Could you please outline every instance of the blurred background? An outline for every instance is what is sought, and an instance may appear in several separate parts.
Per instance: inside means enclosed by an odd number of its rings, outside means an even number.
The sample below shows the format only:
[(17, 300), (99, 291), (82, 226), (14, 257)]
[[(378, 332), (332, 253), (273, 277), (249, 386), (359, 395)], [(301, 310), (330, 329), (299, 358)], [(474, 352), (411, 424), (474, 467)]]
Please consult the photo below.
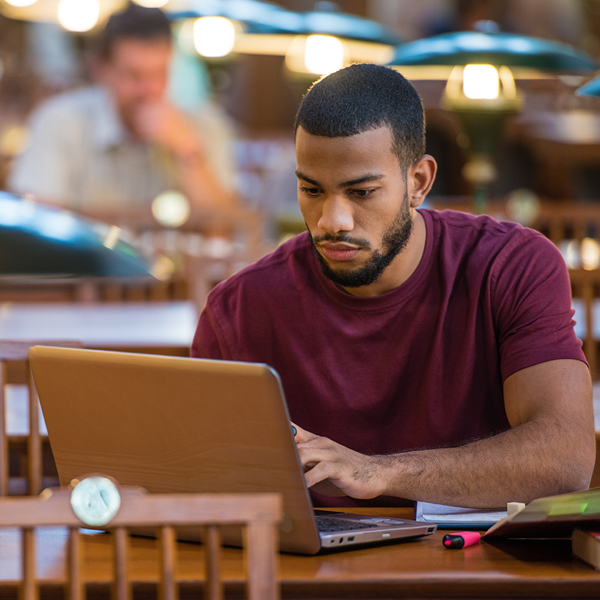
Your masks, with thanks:
[[(117, 270), (41, 268), (33, 253), (27, 266), (14, 267), (15, 259), (6, 248), (0, 252), (0, 301), (192, 300), (200, 311), (207, 292), (217, 282), (275, 247), (281, 240), (304, 229), (296, 204), (292, 126), (297, 106), (309, 86), (322, 75), (353, 62), (391, 63), (411, 80), (423, 98), (427, 116), (427, 150), (438, 160), (439, 172), (427, 205), (434, 207), (483, 212), (538, 228), (559, 246), (571, 270), (595, 272), (600, 263), (600, 100), (593, 89), (586, 95), (577, 91), (595, 77), (600, 57), (600, 0), (340, 0), (333, 2), (306, 0), (135, 0), (0, 0), (0, 189), (24, 194), (16, 221), (8, 198), (0, 207), (1, 238), (8, 240), (8, 229), (18, 223), (31, 234), (23, 247), (34, 247), (60, 219), (40, 213), (31, 221), (32, 208), (45, 203), (89, 220), (87, 243), (139, 255), (149, 278)], [(161, 8), (169, 19), (173, 40), (166, 101), (185, 114), (202, 113), (221, 149), (211, 158), (211, 167), (225, 182), (222, 186), (233, 199), (225, 210), (212, 206), (190, 211), (190, 199), (176, 186), (159, 194), (150, 191), (133, 209), (112, 200), (89, 205), (35, 191), (36, 161), (31, 157), (26, 175), (10, 175), (32, 150), (36, 110), (51, 98), (98, 83), (97, 38), (111, 15), (130, 6)], [(460, 91), (452, 97), (452, 81), (466, 75), (469, 64), (492, 63), (496, 91), (469, 99)]]
[[(92, 300), (113, 299), (194, 299), (198, 308), (214, 283), (272, 248), (284, 237), (304, 229), (296, 204), (292, 126), (298, 104), (309, 86), (322, 75), (352, 62), (392, 63), (412, 81), (423, 98), (426, 110), (428, 152), (438, 160), (439, 171), (428, 205), (488, 213), (538, 228), (558, 243), (571, 269), (594, 271), (600, 263), (600, 101), (596, 95), (578, 95), (577, 90), (595, 77), (600, 57), (600, 0), (339, 0), (335, 2), (300, 0), (261, 2), (254, 0), (136, 0), (135, 5), (161, 8), (170, 20), (174, 42), (167, 99), (182, 111), (209, 111), (218, 137), (223, 143), (228, 184), (236, 199), (234, 211), (205, 210), (191, 216), (181, 193), (145, 199), (154, 211), (121, 209), (117, 203), (82, 211), (55, 198), (25, 196), (32, 202), (51, 201), (113, 227), (111, 235), (147, 257), (149, 274), (160, 278), (151, 291), (135, 285), (126, 293), (126, 281), (86, 281), (99, 273), (74, 273), (85, 292), (35, 287), (31, 300), (69, 297)], [(10, 172), (32, 143), (30, 116), (49, 98), (96, 83), (95, 42), (111, 14), (127, 8), (127, 0), (0, 0), (0, 189), (25, 193), (26, 186), (11, 185)], [(510, 65), (513, 70), (513, 100), (501, 76), (500, 94), (509, 98), (503, 106), (481, 98), (463, 106), (448, 98), (453, 59), (459, 65), (483, 62), (481, 56), (463, 57), (456, 32), (475, 32), (489, 38), (512, 34), (495, 66)], [(30, 300), (29, 283), (3, 276), (0, 300)], [(551, 52), (566, 53), (573, 63), (543, 63), (548, 50), (542, 46), (525, 49), (525, 62), (516, 42), (533, 40), (557, 44)], [(430, 39), (455, 42), (441, 59), (414, 45)], [(190, 280), (189, 270), (203, 273), (199, 285)], [(163, 256), (159, 267), (149, 257), (158, 252)], [(484, 120), (469, 125), (474, 113)]]

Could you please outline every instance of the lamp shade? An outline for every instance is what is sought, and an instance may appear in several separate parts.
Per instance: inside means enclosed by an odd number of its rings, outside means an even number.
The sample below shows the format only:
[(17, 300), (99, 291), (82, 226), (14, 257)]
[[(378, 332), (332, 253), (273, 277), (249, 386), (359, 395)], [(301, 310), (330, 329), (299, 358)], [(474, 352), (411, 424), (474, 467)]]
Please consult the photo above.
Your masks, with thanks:
[(298, 14), (287, 10), (273, 3), (256, 0), (178, 0), (167, 5), (164, 10), (172, 20), (213, 16), (219, 16), (242, 23), (246, 33), (265, 34), (297, 34), (302, 22)]
[(376, 22), (345, 13), (324, 11), (315, 11), (300, 14), (301, 20), (299, 33), (308, 35), (315, 34), (329, 35), (352, 40), (396, 46), (402, 42), (401, 38), (392, 30)]
[(573, 47), (563, 43), (506, 33), (458, 32), (431, 37), (405, 44), (397, 48), (394, 57), (388, 64), (392, 66), (408, 65), (463, 65), (471, 63), (499, 65), (569, 73), (591, 73), (599, 67), (593, 58)]
[(119, 228), (84, 218), (60, 208), (42, 205), (5, 192), (0, 192), (0, 279), (18, 278), (23, 279), (83, 277), (103, 277), (137, 279), (153, 277), (153, 261), (143, 257), (135, 248), (121, 240)]
[(585, 84), (576, 90), (576, 94), (580, 96), (600, 96), (600, 77), (596, 77)]
[(256, 0), (176, 0), (164, 8), (171, 19), (175, 20), (207, 16), (220, 16), (243, 23), (245, 33), (253, 33), (303, 35), (319, 34), (328, 35), (354, 40), (396, 46), (403, 40), (392, 30), (376, 22), (345, 13), (320, 10), (304, 13), (298, 13), (287, 10), (273, 3)]

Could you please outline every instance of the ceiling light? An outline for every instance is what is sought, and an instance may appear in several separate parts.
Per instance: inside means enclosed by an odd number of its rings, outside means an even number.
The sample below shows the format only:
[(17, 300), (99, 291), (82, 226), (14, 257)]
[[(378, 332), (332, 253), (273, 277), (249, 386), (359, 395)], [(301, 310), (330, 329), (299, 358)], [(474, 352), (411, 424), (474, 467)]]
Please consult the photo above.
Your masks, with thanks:
[(98, 23), (100, 12), (100, 5), (98, 0), (61, 0), (58, 7), (58, 18), (59, 22), (66, 30), (74, 32), (85, 32), (94, 28)]

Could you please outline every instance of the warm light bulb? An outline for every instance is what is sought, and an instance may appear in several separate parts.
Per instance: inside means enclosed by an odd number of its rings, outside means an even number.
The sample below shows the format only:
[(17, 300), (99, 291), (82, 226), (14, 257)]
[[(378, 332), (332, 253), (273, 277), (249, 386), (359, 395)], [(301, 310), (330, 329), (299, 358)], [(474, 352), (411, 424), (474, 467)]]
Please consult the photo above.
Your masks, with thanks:
[(179, 192), (175, 191), (166, 191), (156, 197), (152, 203), (151, 209), (154, 217), (158, 222), (164, 226), (171, 227), (178, 227), (184, 224), (188, 220), (190, 213), (190, 204), (187, 198)]
[(161, 8), (165, 6), (170, 0), (134, 0), (135, 3), (144, 7), (151, 8)]
[(58, 18), (59, 22), (66, 30), (76, 32), (85, 32), (90, 30), (98, 23), (100, 11), (100, 5), (98, 0), (60, 0), (58, 8)]
[(309, 72), (317, 74), (329, 74), (339, 69), (343, 66), (344, 58), (344, 49), (341, 41), (333, 36), (317, 35), (310, 35), (306, 40), (304, 60), (306, 68)]
[(600, 244), (593, 238), (586, 237), (582, 240), (580, 248), (582, 265), (585, 270), (596, 270), (600, 265)]
[(228, 18), (218, 17), (202, 17), (196, 20), (194, 24), (194, 45), (198, 53), (202, 56), (210, 58), (223, 57), (229, 54), (233, 49), (235, 41), (235, 29), (233, 24)]
[(489, 100), (498, 98), (499, 94), (499, 76), (498, 71), (493, 65), (487, 65), (471, 64), (464, 67), (463, 76), (463, 91), (465, 96), (470, 99), (487, 99)]
[(30, 6), (36, 3), (38, 1), (36, 0), (5, 0), (7, 4), (8, 4), (15, 7), (25, 7)]

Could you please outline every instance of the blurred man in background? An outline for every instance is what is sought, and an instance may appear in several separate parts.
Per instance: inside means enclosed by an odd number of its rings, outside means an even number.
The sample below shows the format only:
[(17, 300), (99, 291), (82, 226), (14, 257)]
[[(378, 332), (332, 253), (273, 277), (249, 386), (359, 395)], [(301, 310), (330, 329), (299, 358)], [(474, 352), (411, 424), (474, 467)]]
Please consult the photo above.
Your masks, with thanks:
[(18, 193), (32, 193), (42, 200), (60, 204), (70, 209), (94, 215), (105, 213), (133, 213), (147, 209), (155, 197), (168, 190), (180, 191), (187, 197), (195, 211), (226, 211), (234, 207), (233, 178), (234, 172), (230, 146), (231, 136), (227, 123), (214, 107), (194, 115), (182, 112), (165, 99), (172, 49), (171, 24), (161, 11), (132, 4), (122, 12), (111, 16), (100, 38), (95, 67), (99, 85), (68, 92), (45, 102), (33, 114), (30, 121), (31, 143), (27, 150), (17, 158), (8, 181), (9, 188)]

